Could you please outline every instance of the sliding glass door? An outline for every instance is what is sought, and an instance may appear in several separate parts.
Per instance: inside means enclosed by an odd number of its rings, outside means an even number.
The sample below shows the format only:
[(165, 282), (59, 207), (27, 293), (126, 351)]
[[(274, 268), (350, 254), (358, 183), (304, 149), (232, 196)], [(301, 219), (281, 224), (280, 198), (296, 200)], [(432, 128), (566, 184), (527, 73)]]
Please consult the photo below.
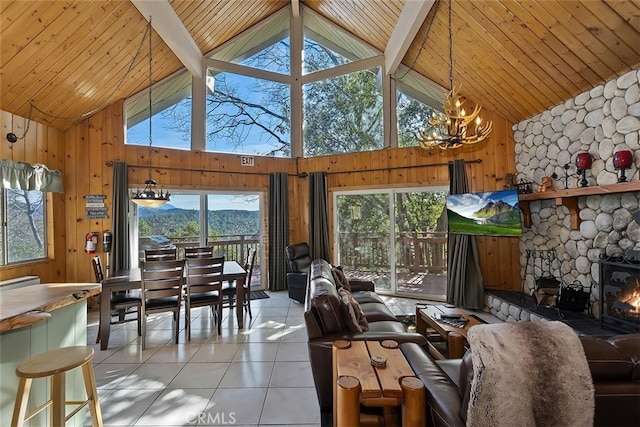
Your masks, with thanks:
[(257, 253), (251, 285), (258, 289), (264, 288), (260, 280), (263, 275), (260, 267), (267, 264), (262, 261), (262, 248), (263, 200), (262, 193), (252, 192), (184, 192), (176, 190), (171, 192), (171, 202), (157, 208), (143, 208), (132, 204), (133, 221), (132, 240), (138, 246), (134, 252), (132, 262), (134, 266), (143, 257), (144, 249), (177, 247), (179, 255), (182, 248), (190, 246), (213, 246), (216, 254), (225, 256), (225, 260), (233, 260), (244, 266), (249, 247), (256, 249)]
[(447, 191), (444, 187), (431, 188), (334, 192), (334, 221), (336, 258), (350, 276), (374, 281), (377, 292), (398, 295), (443, 300), (446, 294), (446, 219), (445, 198)]

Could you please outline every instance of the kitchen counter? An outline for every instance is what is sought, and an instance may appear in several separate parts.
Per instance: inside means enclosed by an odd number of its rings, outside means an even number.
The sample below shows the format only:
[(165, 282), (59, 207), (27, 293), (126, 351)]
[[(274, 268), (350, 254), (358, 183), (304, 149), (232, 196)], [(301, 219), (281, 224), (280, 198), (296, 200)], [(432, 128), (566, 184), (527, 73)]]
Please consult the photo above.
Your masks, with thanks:
[[(7, 426), (11, 424), (11, 418), (19, 382), (15, 370), (19, 363), (36, 354), (66, 346), (85, 346), (90, 341), (87, 337), (87, 298), (101, 293), (101, 285), (96, 283), (51, 283), (47, 284), (36, 284), (0, 291), (0, 376), (2, 383), (0, 390), (0, 426)], [(82, 376), (78, 371), (68, 374), (66, 391), (68, 400), (84, 400), (84, 388)], [(46, 401), (49, 395), (49, 388), (46, 381), (36, 380), (31, 387), (30, 401), (40, 404)], [(30, 425), (48, 425), (48, 409), (33, 418)], [(68, 422), (67, 426), (83, 427), (85, 417), (79, 413)]]
[(0, 292), (0, 333), (28, 326), (50, 318), (52, 311), (77, 303), (101, 292), (101, 285), (97, 283), (53, 283), (32, 285)]

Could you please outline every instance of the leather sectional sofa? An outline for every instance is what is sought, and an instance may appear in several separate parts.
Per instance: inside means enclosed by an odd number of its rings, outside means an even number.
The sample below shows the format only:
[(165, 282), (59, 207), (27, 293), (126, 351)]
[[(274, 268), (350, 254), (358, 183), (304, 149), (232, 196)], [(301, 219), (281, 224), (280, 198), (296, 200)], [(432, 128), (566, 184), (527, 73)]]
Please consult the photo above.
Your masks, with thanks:
[[(580, 337), (592, 376), (595, 392), (595, 412), (594, 425), (611, 427), (640, 425), (640, 334), (615, 335), (607, 339), (585, 336)], [(428, 425), (436, 427), (464, 426), (466, 422), (468, 400), (473, 377), (472, 356), (469, 350), (462, 359), (435, 361), (427, 355), (421, 346), (405, 343), (400, 345), (401, 350), (416, 374), (425, 384), (427, 396), (427, 415)]]
[[(360, 304), (369, 324), (368, 332), (352, 332), (347, 323), (348, 319), (343, 310), (331, 267), (325, 260), (314, 260), (310, 266), (304, 315), (307, 331), (310, 360), (320, 408), (323, 415), (330, 414), (332, 409), (332, 344), (334, 340), (378, 340), (393, 339), (400, 343), (400, 349), (416, 374), (425, 384), (427, 397), (426, 414), (429, 426), (440, 427), (465, 426), (467, 405), (473, 373), (470, 351), (463, 359), (435, 360), (428, 353), (425, 337), (419, 334), (406, 332), (403, 324), (398, 320), (375, 292), (372, 282), (349, 280), (353, 296)], [(585, 336), (580, 337), (591, 372), (595, 390), (595, 426), (640, 426), (640, 334), (616, 335), (608, 339)]]
[(332, 408), (332, 344), (334, 340), (379, 340), (392, 339), (400, 343), (409, 342), (426, 345), (426, 338), (419, 334), (406, 332), (404, 326), (394, 315), (374, 291), (373, 282), (350, 280), (352, 295), (359, 303), (367, 320), (369, 328), (367, 332), (352, 332), (347, 323), (348, 320), (345, 315), (332, 271), (332, 266), (324, 260), (314, 260), (310, 265), (304, 315), (308, 337), (308, 347), (313, 376), (321, 412), (330, 415)]

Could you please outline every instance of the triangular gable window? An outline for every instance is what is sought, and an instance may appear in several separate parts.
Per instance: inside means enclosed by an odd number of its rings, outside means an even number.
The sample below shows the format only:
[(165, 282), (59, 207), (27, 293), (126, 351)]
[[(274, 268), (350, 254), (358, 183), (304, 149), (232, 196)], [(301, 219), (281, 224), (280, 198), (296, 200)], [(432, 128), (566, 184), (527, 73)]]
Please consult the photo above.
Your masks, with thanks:
[(285, 8), (245, 32), (226, 43), (220, 48), (216, 49), (210, 58), (242, 65), (262, 70), (270, 71), (290, 76), (291, 69), (290, 65), (289, 16), (289, 8)]
[(322, 70), (331, 68), (359, 60), (373, 57), (380, 54), (375, 50), (310, 9), (305, 7), (303, 11), (304, 38), (303, 73), (307, 74)]

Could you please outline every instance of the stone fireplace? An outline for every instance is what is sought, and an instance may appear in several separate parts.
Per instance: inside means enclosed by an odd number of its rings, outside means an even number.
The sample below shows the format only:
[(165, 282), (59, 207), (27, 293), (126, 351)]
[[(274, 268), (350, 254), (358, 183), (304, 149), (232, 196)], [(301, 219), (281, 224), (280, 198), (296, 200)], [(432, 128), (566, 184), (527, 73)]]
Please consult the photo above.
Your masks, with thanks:
[(619, 255), (603, 257), (599, 262), (600, 268), (600, 319), (602, 324), (623, 332), (640, 332), (640, 251), (627, 251), (624, 256)]
[[(578, 187), (578, 177), (574, 162), (577, 152), (588, 151), (593, 158), (593, 163), (586, 175), (589, 187), (616, 186), (618, 174), (613, 165), (613, 154), (617, 149), (628, 148), (634, 153), (634, 165), (627, 172), (628, 181), (639, 181), (640, 151), (640, 69), (636, 69), (513, 126), (517, 178), (539, 184), (544, 176), (556, 175), (553, 185), (554, 191)], [(572, 224), (570, 212), (566, 206), (557, 204), (554, 199), (532, 201), (529, 205), (530, 213), (530, 227), (524, 229), (519, 243), (521, 274), (524, 292), (531, 293), (535, 279), (531, 273), (526, 275), (527, 251), (554, 249), (558, 256), (560, 278), (565, 284), (579, 283), (586, 289), (592, 289), (590, 306), (594, 315), (599, 318), (601, 309), (605, 307), (611, 312), (613, 302), (605, 303), (601, 298), (605, 288), (599, 285), (601, 260), (631, 250), (640, 250), (640, 190), (611, 194), (603, 191), (599, 194), (576, 197), (575, 201), (579, 215), (579, 225)]]

